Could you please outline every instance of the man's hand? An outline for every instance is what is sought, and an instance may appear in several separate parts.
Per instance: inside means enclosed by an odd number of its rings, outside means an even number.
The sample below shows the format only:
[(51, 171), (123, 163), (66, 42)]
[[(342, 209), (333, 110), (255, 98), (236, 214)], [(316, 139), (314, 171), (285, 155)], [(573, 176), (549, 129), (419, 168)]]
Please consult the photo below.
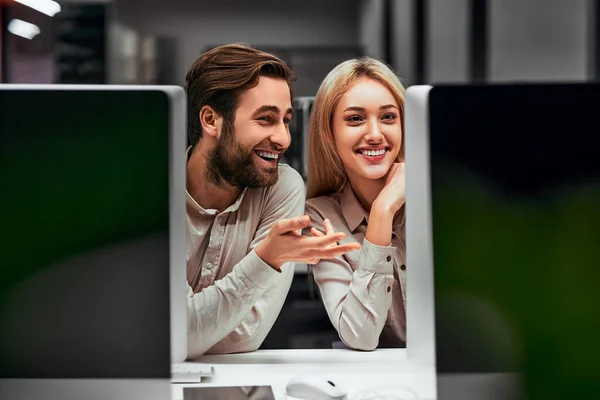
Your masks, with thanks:
[[(332, 225), (329, 219), (325, 219), (323, 223), (325, 229), (325, 233), (324, 233), (313, 227), (311, 228), (311, 232), (313, 236), (317, 237), (321, 237), (334, 234), (334, 230)], [(356, 242), (352, 243), (351, 245), (355, 246), (351, 250), (356, 250), (360, 249), (360, 245)], [(320, 259), (316, 259), (315, 261), (310, 264), (314, 264), (319, 263)], [(333, 244), (328, 246), (330, 248), (337, 245)]]
[(312, 237), (301, 235), (300, 231), (310, 225), (310, 219), (307, 215), (295, 218), (278, 220), (272, 227), (268, 235), (258, 246), (255, 251), (258, 256), (273, 268), (278, 269), (286, 262), (294, 262), (314, 264), (323, 258), (333, 258), (361, 247), (358, 243), (340, 245), (336, 244), (346, 236), (341, 232), (334, 232), (330, 228), (327, 233)]

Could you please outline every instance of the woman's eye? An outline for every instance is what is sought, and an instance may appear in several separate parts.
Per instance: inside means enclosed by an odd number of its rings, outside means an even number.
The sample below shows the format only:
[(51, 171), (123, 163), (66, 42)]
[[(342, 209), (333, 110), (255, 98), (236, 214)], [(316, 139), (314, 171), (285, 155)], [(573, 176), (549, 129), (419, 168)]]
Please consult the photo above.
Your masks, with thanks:
[(396, 115), (392, 113), (389, 113), (384, 115), (383, 119), (388, 121), (392, 121), (396, 119)]
[(354, 122), (354, 123), (362, 121), (362, 119), (361, 117), (357, 115), (353, 115), (353, 116), (348, 117), (347, 116), (346, 121), (350, 122)]

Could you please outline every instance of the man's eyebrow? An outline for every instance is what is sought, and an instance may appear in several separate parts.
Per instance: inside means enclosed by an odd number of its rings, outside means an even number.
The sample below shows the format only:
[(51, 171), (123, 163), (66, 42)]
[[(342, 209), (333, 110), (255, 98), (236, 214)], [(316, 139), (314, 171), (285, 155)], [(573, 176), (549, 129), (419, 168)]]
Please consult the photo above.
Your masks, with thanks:
[[(277, 106), (273, 105), (264, 105), (256, 109), (252, 115), (254, 117), (266, 112), (272, 112), (279, 115), (280, 114), (280, 110)], [(291, 107), (286, 110), (285, 115), (289, 114), (293, 114), (294, 110)]]
[(278, 107), (273, 105), (263, 105), (254, 111), (253, 116), (257, 116), (259, 114), (266, 112), (272, 112), (278, 114), (280, 113), (280, 111)]

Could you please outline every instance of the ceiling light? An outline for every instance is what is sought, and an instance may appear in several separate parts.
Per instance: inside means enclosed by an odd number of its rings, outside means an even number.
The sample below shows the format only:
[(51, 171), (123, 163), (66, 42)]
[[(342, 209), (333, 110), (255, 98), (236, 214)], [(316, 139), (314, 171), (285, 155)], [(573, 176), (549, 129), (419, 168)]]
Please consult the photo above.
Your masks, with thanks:
[(17, 19), (13, 19), (8, 25), (7, 30), (13, 34), (30, 40), (40, 33), (39, 27), (33, 24)]
[(52, 17), (56, 14), (61, 11), (61, 7), (56, 1), (50, 0), (14, 0), (16, 2), (29, 7), (39, 12), (47, 15)]

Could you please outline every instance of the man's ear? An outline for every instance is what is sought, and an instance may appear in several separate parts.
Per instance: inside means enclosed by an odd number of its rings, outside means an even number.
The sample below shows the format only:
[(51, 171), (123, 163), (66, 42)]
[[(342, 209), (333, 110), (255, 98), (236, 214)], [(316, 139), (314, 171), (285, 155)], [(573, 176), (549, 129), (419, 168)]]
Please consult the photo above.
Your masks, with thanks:
[(222, 125), (222, 118), (211, 106), (205, 105), (200, 109), (199, 114), (199, 118), (203, 133), (216, 139), (220, 136)]

